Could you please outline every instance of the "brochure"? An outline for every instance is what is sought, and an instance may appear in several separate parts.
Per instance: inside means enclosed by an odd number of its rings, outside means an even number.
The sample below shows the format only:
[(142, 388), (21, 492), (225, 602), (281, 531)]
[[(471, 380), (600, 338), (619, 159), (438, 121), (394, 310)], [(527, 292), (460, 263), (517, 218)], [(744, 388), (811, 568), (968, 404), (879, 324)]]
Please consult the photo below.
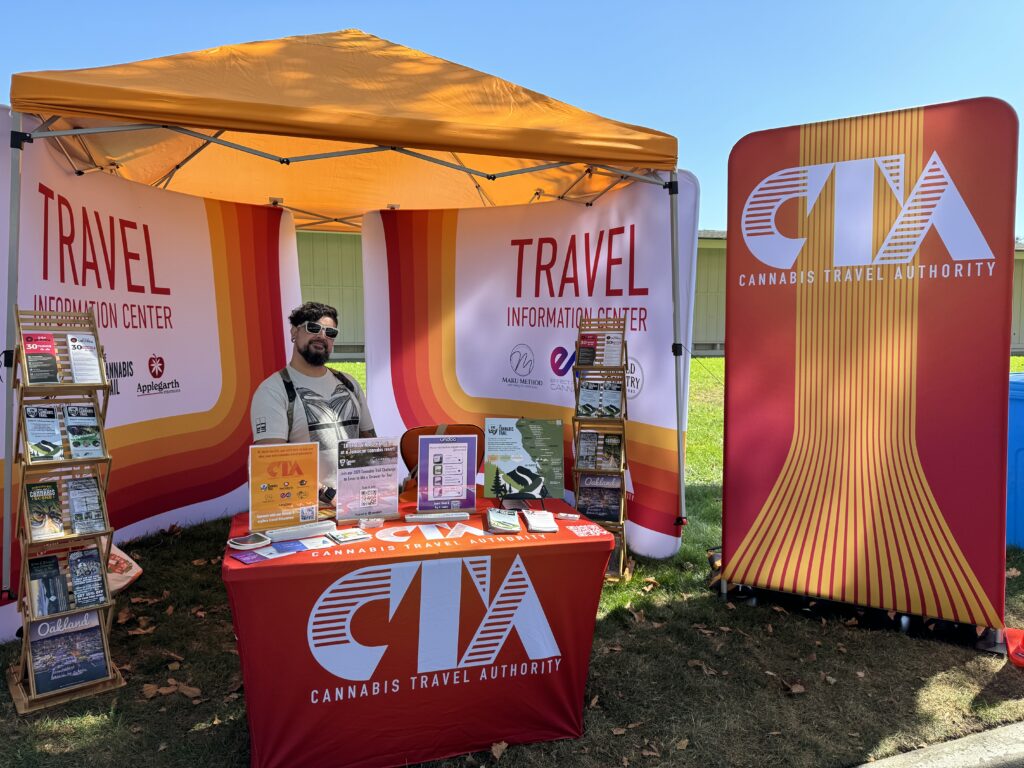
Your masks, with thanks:
[(578, 511), (593, 520), (612, 523), (620, 523), (622, 519), (622, 500), (621, 477), (617, 475), (580, 475), (580, 486), (577, 491), (577, 502), (576, 507)]
[(349, 544), (373, 539), (372, 535), (358, 528), (344, 528), (327, 534), (327, 536), (337, 544)]
[(623, 352), (623, 333), (620, 331), (607, 331), (600, 334), (600, 338), (598, 344), (598, 353), (596, 365), (611, 367), (616, 367), (623, 364), (622, 354)]
[(22, 333), (22, 344), (27, 369), (26, 373), (29, 384), (60, 383), (59, 366), (56, 346), (53, 333)]
[(603, 383), (601, 390), (601, 399), (600, 416), (608, 418), (618, 418), (622, 412), (622, 397), (623, 391), (622, 382), (616, 381), (607, 381)]
[(57, 482), (42, 482), (40, 483), (27, 483), (25, 487), (27, 498), (30, 534), (31, 541), (35, 542), (64, 536), (64, 527), (59, 488)]
[(59, 461), (64, 459), (63, 444), (57, 406), (48, 406), (26, 405), (22, 407), (24, 413), (26, 438), (28, 445), (30, 463), (46, 461)]
[(520, 511), (526, 523), (527, 531), (535, 533), (539, 533), (558, 532), (559, 528), (552, 512), (544, 510), (534, 510), (533, 509)]
[(419, 437), (417, 511), (450, 510), (474, 510), (476, 505), (477, 435), (424, 435)]
[(29, 654), (33, 686), (36, 696), (79, 686), (91, 682), (108, 678), (110, 674), (102, 630), (98, 612), (90, 612), (52, 619), (45, 619), (32, 622), (29, 629)]
[(86, 549), (71, 551), (68, 556), (69, 568), (76, 607), (80, 608), (104, 603), (107, 599), (102, 570), (99, 550), (95, 547)]
[(622, 468), (622, 434), (599, 432), (592, 430), (580, 429), (578, 437), (578, 455), (576, 459), (577, 467), (581, 470), (599, 470), (616, 471)]
[(484, 482), (485, 495), (494, 498), (502, 498), (509, 493), (529, 495), (534, 498), (564, 498), (564, 436), (562, 420), (544, 420), (489, 418), (485, 422), (485, 449)]
[(78, 535), (103, 531), (106, 527), (97, 478), (89, 477), (68, 479), (66, 483), (73, 533)]
[(583, 417), (600, 417), (602, 406), (602, 384), (598, 381), (591, 380), (589, 381), (581, 381), (577, 406), (577, 415)]
[(319, 443), (256, 445), (249, 448), (249, 526), (251, 531), (262, 532), (273, 529), (289, 527), (316, 521), (318, 512), (319, 466)]
[(100, 428), (97, 420), (95, 407), (91, 405), (65, 405), (63, 409), (71, 456), (76, 459), (101, 457), (105, 455)]
[(521, 525), (518, 517), (518, 513), (514, 510), (508, 510), (491, 507), (487, 509), (486, 518), (488, 532), (496, 534), (517, 534), (521, 533)]
[(70, 609), (66, 580), (61, 572), (58, 558), (55, 554), (29, 559), (29, 593), (33, 615), (38, 617), (63, 612)]
[(70, 333), (68, 337), (71, 370), (74, 383), (102, 383), (102, 376), (97, 344), (94, 335), (87, 333)]
[(339, 519), (369, 517), (398, 518), (398, 472), (399, 444), (397, 439), (389, 438), (348, 439), (338, 445), (338, 464), (336, 501)]
[(577, 366), (587, 367), (596, 365), (597, 351), (597, 334), (593, 333), (581, 333), (579, 339), (579, 348), (576, 362)]

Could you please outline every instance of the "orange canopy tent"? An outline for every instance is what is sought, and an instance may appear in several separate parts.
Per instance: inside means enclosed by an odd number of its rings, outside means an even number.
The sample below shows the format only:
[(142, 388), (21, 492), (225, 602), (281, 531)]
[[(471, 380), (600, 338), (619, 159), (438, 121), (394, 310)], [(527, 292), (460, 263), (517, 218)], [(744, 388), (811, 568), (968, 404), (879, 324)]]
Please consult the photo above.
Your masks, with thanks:
[[(26, 143), (46, 139), (75, 173), (107, 172), (132, 181), (194, 195), (247, 203), (280, 205), (293, 212), (298, 228), (356, 232), (362, 212), (396, 205), (405, 208), (449, 208), (528, 203), (558, 198), (590, 206), (618, 184), (649, 183), (666, 188), (672, 213), (673, 286), (678, 286), (676, 139), (661, 132), (600, 117), (504, 80), (352, 29), (338, 32), (227, 46), (133, 63), (91, 69), (21, 73), (12, 77), (12, 181), (8, 305), (13, 309), (16, 296), (21, 153)], [(683, 505), (683, 422), (686, 394), (682, 367), (681, 310), (692, 310), (692, 297), (682, 302), (676, 287), (674, 298), (680, 500)], [(4, 587), (9, 585), (11, 462), (5, 462)], [(39, 126), (24, 132), (23, 114), (38, 118)], [(7, 349), (14, 348), (13, 323), (8, 324)], [(7, 420), (7, 446), (13, 445), (12, 420)]]

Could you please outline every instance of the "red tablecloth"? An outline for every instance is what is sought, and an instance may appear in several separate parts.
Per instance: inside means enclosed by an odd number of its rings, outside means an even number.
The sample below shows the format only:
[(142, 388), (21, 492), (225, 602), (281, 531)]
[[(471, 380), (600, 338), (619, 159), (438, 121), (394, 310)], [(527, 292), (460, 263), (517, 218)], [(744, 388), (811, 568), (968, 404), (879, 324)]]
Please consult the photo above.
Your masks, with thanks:
[[(578, 736), (582, 734), (583, 700), (598, 599), (613, 538), (588, 520), (559, 521), (559, 533), (487, 536), (482, 513), (465, 522), (424, 526), (395, 521), (374, 532), (374, 540), (245, 565), (225, 553), (223, 572), (234, 619), (245, 687), (253, 766), (395, 766), (489, 748), (495, 742), (519, 743)], [(232, 536), (247, 532), (246, 514), (233, 519)], [(548, 500), (548, 510), (569, 511), (564, 502)]]

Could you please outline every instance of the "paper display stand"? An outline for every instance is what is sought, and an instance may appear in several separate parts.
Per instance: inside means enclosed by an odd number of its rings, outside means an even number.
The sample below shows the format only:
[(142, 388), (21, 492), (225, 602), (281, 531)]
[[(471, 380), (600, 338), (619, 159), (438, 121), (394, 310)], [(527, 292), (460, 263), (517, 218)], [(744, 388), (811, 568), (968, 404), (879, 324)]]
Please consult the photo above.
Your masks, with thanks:
[[(17, 533), (21, 554), (18, 608), (24, 624), (20, 660), (6, 670), (7, 683), (19, 715), (123, 686), (125, 682), (110, 657), (109, 640), (114, 604), (107, 572), (112, 533), (105, 499), (111, 461), (103, 436), (109, 389), (93, 313), (49, 313), (14, 310), (17, 329), (16, 365), (10, 378), (16, 396), (14, 456), (9, 457), (18, 469)], [(46, 444), (44, 452), (62, 456), (57, 459), (31, 455), (24, 407), (51, 407), (56, 411), (61, 446)], [(59, 381), (33, 381), (22, 340), (35, 334), (52, 338), (53, 346), (45, 345), (55, 357)], [(72, 439), (81, 453), (82, 429), (67, 430), (65, 406), (91, 406), (99, 429), (95, 442), (90, 438), (88, 447), (102, 455), (79, 458), (72, 457)], [(36, 359), (32, 369), (35, 379), (48, 369)], [(80, 334), (86, 335), (86, 345), (78, 345)], [(72, 366), (72, 344), (77, 358)]]
[(574, 473), (577, 510), (615, 535), (616, 545), (606, 573), (609, 578), (622, 577), (625, 561), (625, 522), (627, 518), (625, 473), (627, 465), (626, 444), (627, 399), (626, 394), (626, 363), (628, 356), (625, 338), (625, 318), (584, 318), (580, 320), (574, 369), (575, 413), (573, 420), (573, 436), (575, 456)]

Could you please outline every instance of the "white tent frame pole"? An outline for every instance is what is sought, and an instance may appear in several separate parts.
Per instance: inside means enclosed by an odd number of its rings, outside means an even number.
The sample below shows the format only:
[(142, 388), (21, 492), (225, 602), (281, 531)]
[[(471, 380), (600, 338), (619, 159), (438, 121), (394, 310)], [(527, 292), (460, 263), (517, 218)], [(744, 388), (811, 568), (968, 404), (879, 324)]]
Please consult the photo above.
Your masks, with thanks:
[(4, 405), (6, 417), (4, 435), (4, 483), (2, 588), (4, 593), (10, 593), (11, 583), (12, 523), (15, 515), (13, 488), (13, 465), (15, 453), (14, 437), (16, 416), (13, 412), (14, 395), (13, 384), (14, 367), (18, 361), (12, 359), (16, 344), (16, 331), (15, 312), (19, 269), (20, 205), (22, 158), (22, 138), (23, 114), (12, 111), (12, 120), (10, 176), (9, 229), (7, 283), (7, 321), (5, 349), (10, 351), (12, 367), (6, 369)]
[(685, 478), (685, 410), (687, 401), (686, 382), (683, 369), (682, 315), (681, 311), (679, 250), (678, 193), (678, 173), (672, 170), (667, 187), (669, 194), (670, 216), (670, 235), (673, 315), (673, 339), (672, 352), (674, 359), (676, 406), (679, 508), (678, 523), (686, 521)]

